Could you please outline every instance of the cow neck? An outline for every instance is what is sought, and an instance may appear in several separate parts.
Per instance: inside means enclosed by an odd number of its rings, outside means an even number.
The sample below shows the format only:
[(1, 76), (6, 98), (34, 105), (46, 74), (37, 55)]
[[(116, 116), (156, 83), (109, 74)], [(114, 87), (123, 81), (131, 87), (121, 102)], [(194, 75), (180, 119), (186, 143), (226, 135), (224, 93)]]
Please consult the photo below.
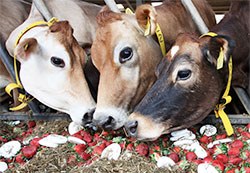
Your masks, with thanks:
[[(232, 61), (232, 57), (231, 54), (229, 59), (228, 66), (228, 79), (227, 83), (226, 88), (223, 94), (219, 104), (217, 104), (214, 110), (216, 118), (218, 118), (220, 117), (224, 126), (228, 136), (231, 136), (234, 132), (230, 121), (227, 115), (224, 111), (224, 107), (225, 108), (227, 104), (231, 102), (232, 98), (229, 94), (230, 89), (231, 85), (232, 77), (232, 71), (233, 65)], [(217, 60), (217, 70), (223, 68), (224, 53), (222, 48), (220, 48), (220, 51), (219, 56)], [(208, 32), (208, 33), (201, 36), (200, 38), (205, 36), (214, 37), (218, 36), (219, 35), (213, 32)]]
[[(16, 53), (14, 53), (14, 67), (16, 83), (10, 83), (10, 84), (6, 86), (5, 90), (12, 98), (12, 94), (11, 91), (15, 89), (17, 89), (19, 90), (18, 97), (18, 101), (22, 102), (21, 103), (21, 104), (15, 107), (10, 108), (11, 111), (17, 111), (22, 109), (28, 105), (28, 102), (32, 100), (25, 92), (25, 91), (19, 79), (17, 68), (17, 62)], [(47, 22), (45, 21), (37, 21), (29, 25), (19, 33), (15, 42), (14, 47), (15, 49), (18, 44), (20, 40), (25, 34), (26, 33), (33, 28), (39, 26), (49, 26), (49, 27), (55, 23), (56, 22), (58, 22), (58, 19), (54, 17)], [(27, 45), (23, 48), (26, 49), (27, 49), (28, 45)]]

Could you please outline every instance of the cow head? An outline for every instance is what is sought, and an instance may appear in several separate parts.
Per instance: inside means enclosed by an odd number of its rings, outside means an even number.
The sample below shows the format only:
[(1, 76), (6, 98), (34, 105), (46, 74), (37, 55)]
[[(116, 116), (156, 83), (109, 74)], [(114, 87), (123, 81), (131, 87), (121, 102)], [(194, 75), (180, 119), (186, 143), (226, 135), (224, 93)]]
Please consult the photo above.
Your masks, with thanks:
[[(147, 90), (156, 79), (154, 72), (156, 66), (162, 57), (159, 45), (150, 37), (155, 33), (156, 20), (156, 11), (150, 6), (146, 5), (137, 9), (135, 15), (115, 13), (105, 9), (97, 16), (98, 26), (96, 36), (91, 49), (91, 53), (93, 61), (100, 73), (100, 78), (98, 91), (97, 104), (96, 110), (93, 116), (93, 121), (100, 126), (107, 129), (117, 129), (124, 125), (129, 112), (142, 98)], [(148, 19), (151, 22), (149, 36), (144, 36), (144, 33)]]
[(15, 49), (15, 53), (19, 62), (21, 63), (20, 72), (20, 78), (25, 90), (46, 105), (57, 110), (70, 114), (73, 121), (81, 124), (83, 116), (88, 116), (88, 113), (92, 111), (95, 107), (95, 102), (91, 95), (83, 73), (83, 67), (85, 63), (86, 55), (73, 36), (73, 30), (67, 21), (60, 22), (56, 22), (51, 26), (36, 27), (32, 29), (24, 35)]
[[(215, 38), (206, 37), (199, 39), (194, 36), (186, 34), (183, 34), (178, 37), (174, 45), (167, 54), (166, 58), (159, 64), (157, 71), (157, 80), (140, 103), (138, 105), (130, 116), (128, 121), (125, 126), (129, 134), (141, 140), (154, 140), (163, 134), (180, 129), (189, 127), (203, 120), (215, 107), (219, 100), (227, 82), (227, 76), (228, 72), (227, 63), (234, 47), (234, 42), (227, 37), (221, 36), (213, 37)], [(220, 48), (222, 48), (224, 53), (224, 67), (218, 71), (216, 68), (216, 62), (220, 52)]]

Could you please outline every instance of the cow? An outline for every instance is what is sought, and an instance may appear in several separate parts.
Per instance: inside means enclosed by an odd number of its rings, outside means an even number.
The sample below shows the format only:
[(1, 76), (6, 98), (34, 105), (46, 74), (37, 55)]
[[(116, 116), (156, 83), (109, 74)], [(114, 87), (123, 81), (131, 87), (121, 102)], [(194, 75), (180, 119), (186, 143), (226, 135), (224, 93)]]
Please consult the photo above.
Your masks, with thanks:
[[(28, 16), (29, 5), (25, 5), (25, 4), (18, 1), (12, 1), (0, 0), (0, 10), (1, 8), (0, 15), (0, 19), (1, 17), (0, 24), (0, 33), (1, 41), (4, 42), (6, 41), (8, 37), (11, 32), (12, 31), (25, 20)], [(0, 89), (2, 89), (6, 87), (6, 85), (12, 82), (12, 80), (9, 74), (2, 61), (0, 59)], [(18, 103), (16, 99), (14, 105), (15, 107)], [(16, 90), (14, 95), (16, 96)]]
[[(6, 47), (10, 55), (16, 55), (17, 59), (20, 63), (20, 78), (23, 86), (26, 91), (37, 99), (42, 103), (56, 110), (69, 114), (72, 120), (78, 124), (82, 124), (82, 118), (94, 110), (96, 103), (91, 94), (85, 78), (83, 69), (86, 63), (90, 62), (83, 48), (87, 47), (92, 44), (95, 36), (95, 32), (97, 24), (95, 18), (101, 7), (96, 5), (76, 0), (69, 0), (65, 1), (57, 0), (45, 0), (45, 3), (53, 16), (58, 18), (61, 21), (53, 23), (51, 26), (43, 25), (32, 28), (23, 34), (19, 42), (15, 48), (14, 45), (15, 41), (17, 38), (18, 34), (31, 24), (38, 21), (44, 20), (43, 17), (33, 3), (27, 20), (13, 31), (6, 42)], [(90, 71), (86, 72), (91, 75)]]
[[(232, 1), (230, 9), (220, 23), (213, 27), (210, 31), (219, 35), (214, 37), (208, 36), (199, 37), (193, 34), (182, 34), (177, 37), (176, 42), (159, 65), (156, 71), (157, 76), (157, 80), (129, 117), (125, 127), (130, 135), (140, 140), (155, 140), (161, 135), (177, 130), (190, 127), (202, 121), (215, 107), (220, 101), (222, 95), (225, 91), (228, 82), (229, 74), (228, 64), (231, 56), (233, 63), (232, 86), (240, 87), (247, 89), (249, 85), (250, 35), (249, 37), (250, 24), (249, 22), (250, 6), (250, 1)], [(217, 71), (217, 59), (222, 52), (223, 67)]]
[[(180, 0), (165, 0), (163, 4), (154, 8), (146, 3), (136, 8), (135, 15), (131, 14), (118, 13), (112, 12), (105, 7), (97, 16), (98, 27), (96, 33), (96, 37), (93, 43), (91, 50), (92, 59), (94, 64), (100, 72), (100, 79), (99, 83), (96, 109), (93, 115), (93, 123), (105, 129), (117, 129), (123, 126), (126, 121), (129, 114), (143, 97), (148, 89), (149, 89), (156, 79), (154, 71), (157, 65), (163, 57), (159, 46), (155, 39), (155, 30), (158, 22), (162, 31), (165, 41), (167, 50), (172, 45), (178, 33), (187, 32), (192, 32), (199, 33), (191, 18), (191, 16), (185, 9)], [(215, 24), (215, 19), (213, 11), (206, 1), (194, 0), (194, 3), (209, 28)], [(149, 35), (145, 37), (144, 32), (149, 29)], [(150, 22), (150, 28), (146, 27), (148, 22)]]

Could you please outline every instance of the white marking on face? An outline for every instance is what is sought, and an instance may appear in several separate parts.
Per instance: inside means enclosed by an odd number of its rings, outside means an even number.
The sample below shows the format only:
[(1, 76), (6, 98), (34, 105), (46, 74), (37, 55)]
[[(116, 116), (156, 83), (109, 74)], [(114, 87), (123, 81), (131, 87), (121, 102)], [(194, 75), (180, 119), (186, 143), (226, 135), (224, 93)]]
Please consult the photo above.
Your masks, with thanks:
[(171, 59), (174, 57), (179, 50), (180, 49), (179, 46), (176, 45), (171, 48), (171, 53), (170, 51), (171, 55)]
[(113, 107), (114, 108), (110, 107), (105, 107), (107, 108), (103, 107), (98, 109), (98, 106), (93, 116), (93, 119), (96, 120), (100, 120), (105, 119), (109, 116), (113, 117), (115, 119), (115, 123), (116, 123), (115, 127), (113, 127), (114, 130), (119, 128), (123, 126), (127, 120), (128, 116), (128, 114), (124, 109)]

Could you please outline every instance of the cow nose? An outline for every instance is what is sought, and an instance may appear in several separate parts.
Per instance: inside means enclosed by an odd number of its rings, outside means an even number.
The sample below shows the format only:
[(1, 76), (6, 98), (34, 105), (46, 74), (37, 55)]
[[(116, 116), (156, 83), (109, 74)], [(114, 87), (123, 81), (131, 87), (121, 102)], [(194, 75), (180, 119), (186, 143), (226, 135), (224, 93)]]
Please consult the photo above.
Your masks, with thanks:
[(115, 124), (115, 119), (111, 116), (109, 116), (101, 120), (95, 120), (95, 121), (97, 125), (102, 127), (103, 129), (108, 130), (112, 130), (112, 128), (113, 128)]
[(83, 126), (85, 126), (92, 123), (93, 116), (95, 109), (93, 109), (87, 112), (83, 115), (83, 119), (82, 120)]
[(138, 121), (129, 121), (125, 124), (125, 128), (128, 133), (131, 137), (136, 137), (137, 133)]

